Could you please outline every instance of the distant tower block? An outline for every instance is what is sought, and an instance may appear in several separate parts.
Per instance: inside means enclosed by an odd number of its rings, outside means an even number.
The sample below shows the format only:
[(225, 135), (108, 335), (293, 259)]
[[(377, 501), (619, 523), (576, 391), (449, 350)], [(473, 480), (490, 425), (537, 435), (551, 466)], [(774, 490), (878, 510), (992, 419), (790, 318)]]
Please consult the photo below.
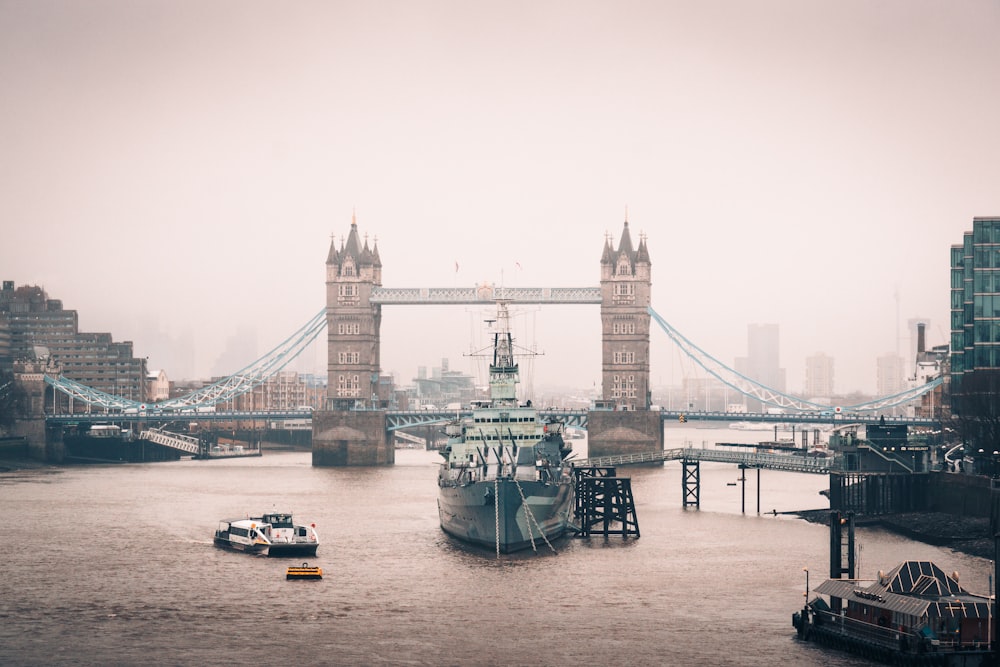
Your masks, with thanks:
[(617, 250), (613, 249), (610, 235), (606, 238), (601, 263), (602, 376), (602, 397), (606, 405), (613, 405), (616, 410), (646, 410), (651, 403), (649, 380), (650, 374), (650, 316), (648, 311), (651, 301), (651, 264), (644, 234), (640, 239), (638, 248), (634, 249), (629, 230), (629, 224), (626, 219)]

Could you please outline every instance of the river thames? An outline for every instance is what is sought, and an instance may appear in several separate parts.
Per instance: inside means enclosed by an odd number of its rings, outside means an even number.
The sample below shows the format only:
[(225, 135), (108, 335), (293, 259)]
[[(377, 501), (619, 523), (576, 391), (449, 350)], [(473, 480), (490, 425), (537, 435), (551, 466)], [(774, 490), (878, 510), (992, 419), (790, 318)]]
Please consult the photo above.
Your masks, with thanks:
[[(4, 594), (0, 598), (0, 665), (227, 665), (236, 663), (320, 665), (867, 665), (866, 661), (797, 641), (790, 619), (803, 604), (807, 566), (814, 588), (828, 573), (828, 529), (781, 512), (825, 508), (826, 476), (765, 471), (760, 474), (761, 515), (756, 514), (757, 474), (748, 473), (744, 516), (736, 466), (702, 463), (701, 509), (684, 509), (680, 464), (618, 470), (631, 478), (641, 538), (562, 539), (549, 548), (501, 557), (461, 545), (440, 531), (436, 507), (436, 452), (397, 449), (395, 466), (379, 468), (313, 468), (309, 452), (266, 452), (258, 458), (30, 469), (0, 474), (0, 502), (9, 526), (2, 559)], [(219, 519), (270, 510), (291, 511), (299, 522), (316, 523), (323, 543), (310, 563), (324, 568), (322, 581), (285, 581), (286, 560), (250, 556), (214, 548), (211, 537)], [(877, 529), (858, 528), (860, 576), (870, 578), (904, 560), (933, 560), (947, 572), (958, 571), (967, 590), (986, 594), (991, 568), (989, 561), (914, 542)], [(718, 440), (720, 433), (668, 429), (667, 448)]]

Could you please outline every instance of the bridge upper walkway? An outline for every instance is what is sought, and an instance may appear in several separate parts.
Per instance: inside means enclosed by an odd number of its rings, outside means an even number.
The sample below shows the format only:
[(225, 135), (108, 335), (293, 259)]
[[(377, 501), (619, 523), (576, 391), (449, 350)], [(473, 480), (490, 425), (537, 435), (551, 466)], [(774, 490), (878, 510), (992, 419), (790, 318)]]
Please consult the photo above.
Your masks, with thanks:
[(612, 467), (679, 460), (690, 461), (705, 461), (738, 464), (748, 468), (756, 468), (816, 474), (827, 474), (832, 470), (838, 470), (834, 457), (811, 457), (795, 455), (688, 448), (677, 448), (651, 452), (597, 457), (571, 461), (574, 467)]

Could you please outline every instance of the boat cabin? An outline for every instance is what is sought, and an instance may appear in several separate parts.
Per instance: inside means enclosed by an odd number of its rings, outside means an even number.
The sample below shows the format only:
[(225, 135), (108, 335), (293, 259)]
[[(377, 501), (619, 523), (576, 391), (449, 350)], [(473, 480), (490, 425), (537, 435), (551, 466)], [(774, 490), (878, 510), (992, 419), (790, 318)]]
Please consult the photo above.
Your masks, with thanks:
[(895, 643), (904, 651), (952, 651), (987, 650), (995, 641), (996, 632), (991, 616), (991, 598), (970, 593), (959, 585), (957, 572), (948, 577), (935, 563), (927, 561), (905, 561), (888, 573), (880, 573), (877, 581), (868, 585), (857, 580), (829, 579), (813, 591), (829, 597), (829, 605), (821, 597), (810, 603), (817, 624), (839, 626), (841, 633), (869, 641)]
[(292, 528), (293, 526), (292, 515), (287, 513), (266, 513), (261, 517), (260, 522), (264, 524), (268, 524), (273, 528)]

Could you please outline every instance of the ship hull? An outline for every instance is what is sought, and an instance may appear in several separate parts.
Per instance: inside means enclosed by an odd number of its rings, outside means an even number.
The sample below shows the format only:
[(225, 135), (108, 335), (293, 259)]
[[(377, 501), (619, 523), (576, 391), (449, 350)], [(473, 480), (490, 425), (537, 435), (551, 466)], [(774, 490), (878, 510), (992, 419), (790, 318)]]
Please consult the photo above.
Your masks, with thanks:
[(279, 543), (268, 546), (267, 557), (316, 557), (318, 546), (316, 543), (308, 544), (303, 543), (293, 544), (287, 544)]
[(510, 553), (534, 547), (563, 535), (567, 530), (573, 505), (572, 484), (568, 481), (558, 483), (505, 479), (475, 482), (464, 485), (441, 485), (438, 504), (441, 527), (448, 534), (462, 541), (505, 553)]
[(228, 539), (222, 536), (217, 535), (213, 538), (215, 546), (226, 549), (280, 558), (285, 557), (315, 557), (318, 549), (318, 543), (293, 543), (289, 544), (281, 543), (268, 545), (263, 543), (246, 544)]

